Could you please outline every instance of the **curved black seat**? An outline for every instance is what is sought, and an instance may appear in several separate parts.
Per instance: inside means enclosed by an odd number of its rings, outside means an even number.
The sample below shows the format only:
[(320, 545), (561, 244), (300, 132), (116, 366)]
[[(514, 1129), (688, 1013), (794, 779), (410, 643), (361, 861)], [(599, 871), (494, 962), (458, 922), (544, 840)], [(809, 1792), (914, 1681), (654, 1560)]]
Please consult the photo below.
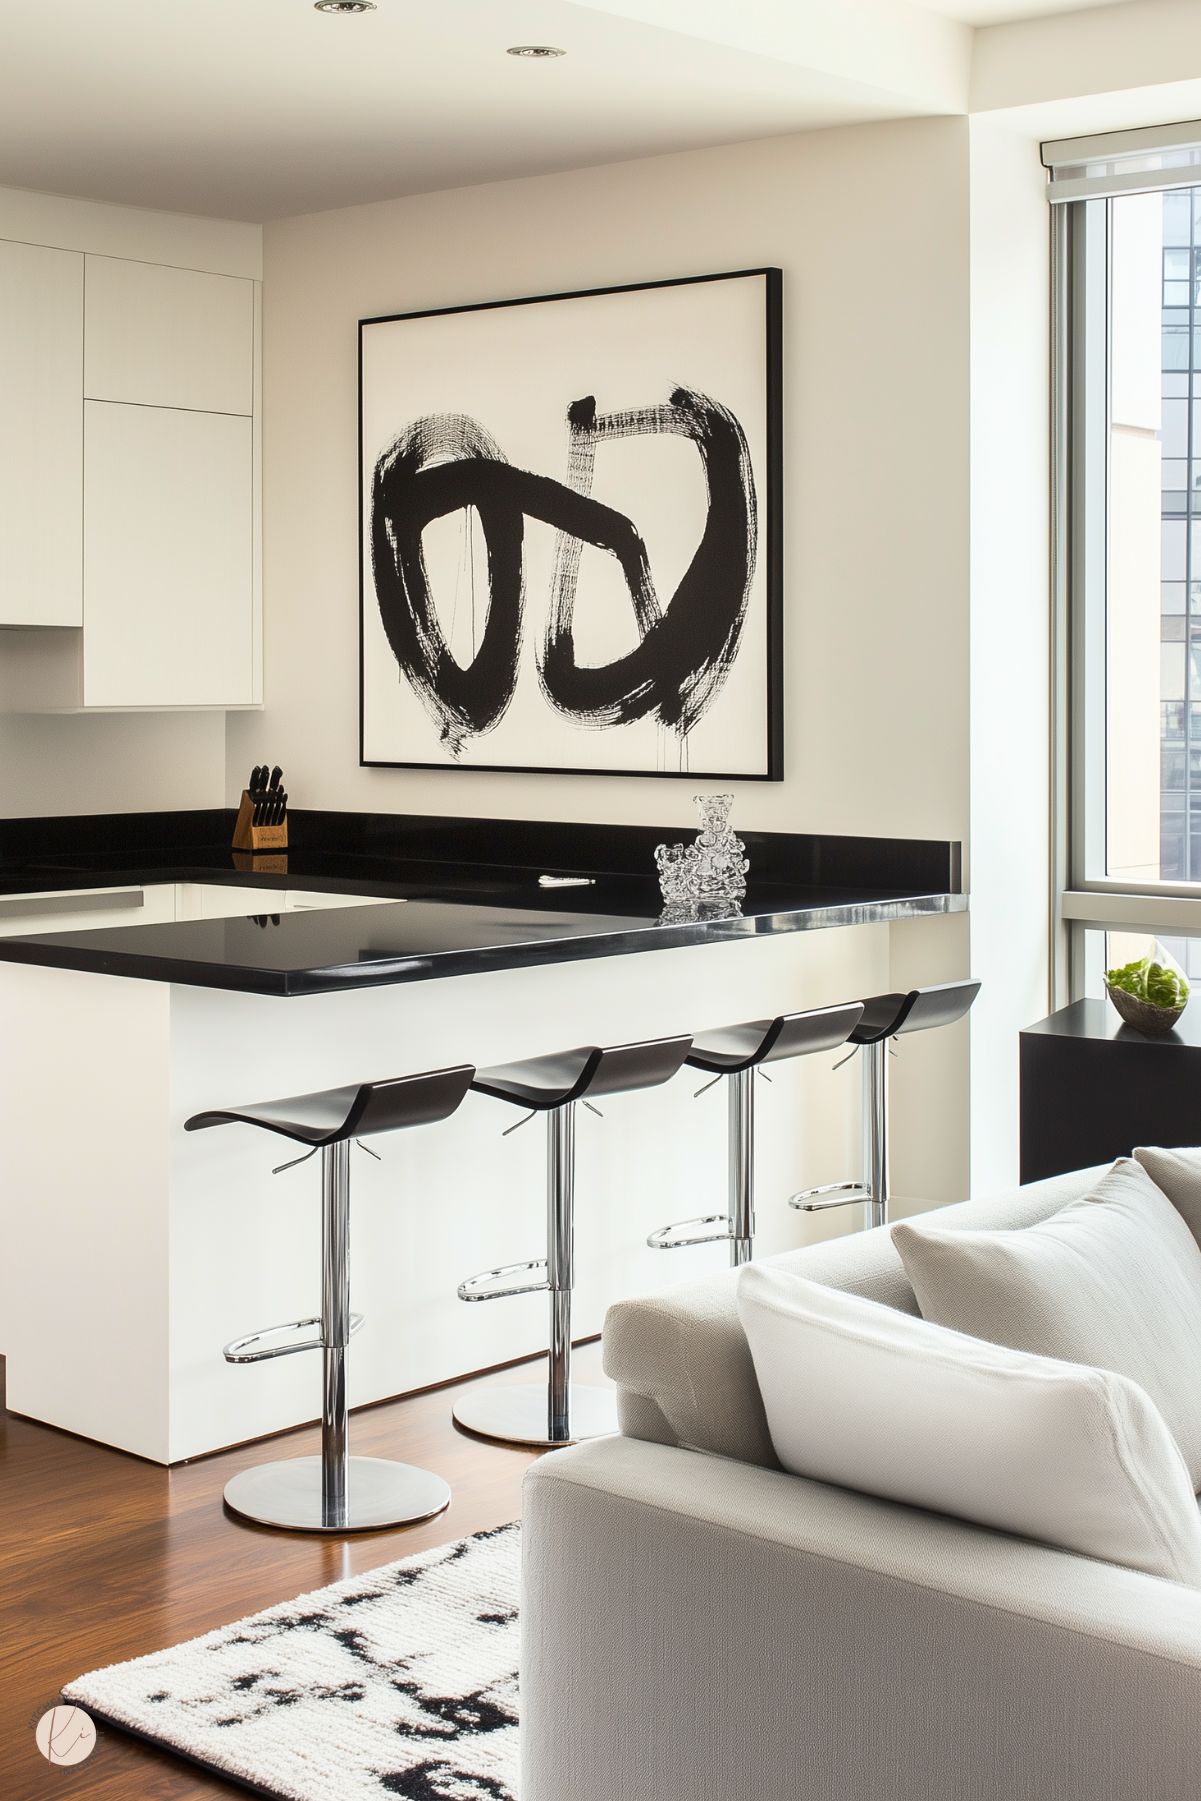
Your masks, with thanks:
[(587, 1046), (510, 1064), (476, 1071), (470, 1085), (477, 1091), (539, 1112), (560, 1108), (578, 1100), (660, 1085), (670, 1079), (683, 1064), (693, 1040), (685, 1036), (603, 1047)]
[(925, 987), (912, 991), (908, 997), (910, 1004), (904, 1018), (896, 1029), (898, 1035), (914, 1031), (938, 1028), (954, 1023), (966, 1015), (973, 1004), (981, 988), (981, 981), (969, 979)]
[(888, 993), (871, 997), (863, 1003), (863, 1014), (859, 1023), (849, 1035), (849, 1042), (859, 1045), (869, 1045), (913, 1031), (932, 1029), (954, 1023), (969, 1011), (981, 987), (979, 980), (965, 980), (925, 987), (902, 993)]
[(913, 995), (898, 992), (877, 995), (864, 1000), (861, 1020), (849, 1036), (850, 1042), (859, 1045), (875, 1044), (891, 1037), (898, 1031), (905, 1018), (913, 999)]
[(731, 1074), (770, 1062), (835, 1048), (850, 1039), (864, 1012), (864, 1004), (856, 1002), (778, 1016), (773, 1019), (747, 1022), (698, 1035), (684, 1061), (690, 1066), (715, 1074)]
[(206, 1110), (187, 1119), (184, 1128), (190, 1132), (228, 1123), (243, 1123), (266, 1129), (315, 1149), (347, 1140), (440, 1121), (455, 1112), (471, 1086), (475, 1070), (468, 1064), (381, 1081), (363, 1083), (236, 1108)]

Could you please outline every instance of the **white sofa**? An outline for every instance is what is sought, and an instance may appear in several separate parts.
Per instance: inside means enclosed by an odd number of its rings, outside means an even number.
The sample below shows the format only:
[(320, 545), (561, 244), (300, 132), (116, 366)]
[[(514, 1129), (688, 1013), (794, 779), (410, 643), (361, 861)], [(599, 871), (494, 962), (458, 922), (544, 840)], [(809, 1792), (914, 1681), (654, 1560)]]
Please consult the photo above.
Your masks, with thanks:
[[(605, 1328), (605, 1368), (618, 1384), (622, 1434), (540, 1459), (527, 1474), (524, 1499), (522, 1801), (1188, 1801), (1201, 1794), (1201, 1590), (784, 1473), (774, 1457), (749, 1351), (736, 1316), (732, 1270), (610, 1309)], [(916, 1313), (916, 1303), (886, 1229), (843, 1238), (772, 1261), (816, 1279)], [(1085, 1171), (939, 1211), (939, 1225), (997, 1228), (1031, 1225), (1089, 1190), (1102, 1172)]]

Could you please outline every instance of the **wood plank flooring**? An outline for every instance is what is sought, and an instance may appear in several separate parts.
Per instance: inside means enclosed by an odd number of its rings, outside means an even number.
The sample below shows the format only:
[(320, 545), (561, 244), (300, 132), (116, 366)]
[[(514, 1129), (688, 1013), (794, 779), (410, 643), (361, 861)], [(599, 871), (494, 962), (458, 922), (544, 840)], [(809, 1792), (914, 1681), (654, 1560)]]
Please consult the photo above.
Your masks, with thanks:
[[(37, 1751), (32, 1728), (66, 1681), (85, 1671), (156, 1650), (319, 1586), (519, 1516), (521, 1478), (534, 1453), (486, 1444), (456, 1430), (450, 1415), (456, 1390), (446, 1389), (356, 1412), (352, 1418), (351, 1451), (426, 1465), (445, 1476), (455, 1496), (448, 1512), (416, 1528), (327, 1539), (259, 1529), (224, 1513), (221, 1489), (233, 1473), (256, 1462), (317, 1451), (319, 1434), (310, 1428), (167, 1470), (0, 1411), (0, 1796), (5, 1801), (223, 1801), (246, 1792), (105, 1727), (89, 1760), (73, 1768), (50, 1767)], [(576, 1370), (584, 1381), (599, 1378), (599, 1344), (576, 1352)], [(515, 1375), (537, 1383), (545, 1366), (538, 1360)]]

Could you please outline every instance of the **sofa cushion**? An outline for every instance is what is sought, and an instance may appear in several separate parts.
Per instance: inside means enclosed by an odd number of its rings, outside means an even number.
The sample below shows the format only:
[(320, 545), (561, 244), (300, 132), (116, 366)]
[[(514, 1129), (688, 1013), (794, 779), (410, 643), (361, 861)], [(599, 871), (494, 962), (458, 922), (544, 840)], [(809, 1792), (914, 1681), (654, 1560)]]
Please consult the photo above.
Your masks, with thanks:
[[(778, 1468), (749, 1351), (736, 1311), (736, 1270), (726, 1270), (610, 1306), (604, 1324), (604, 1368), (617, 1385), (619, 1417), (623, 1433)], [(770, 1264), (917, 1314), (917, 1302), (886, 1228), (850, 1233), (787, 1253)], [(1097, 1169), (1060, 1176), (977, 1201), (959, 1203), (940, 1210), (938, 1220), (950, 1229), (1021, 1227), (1041, 1219), (1092, 1188), (1104, 1172)]]
[(1201, 1251), (1180, 1214), (1137, 1162), (1120, 1160), (1089, 1195), (1025, 1230), (947, 1232), (935, 1221), (905, 1221), (891, 1230), (925, 1319), (1000, 1345), (1119, 1372), (1146, 1390), (1175, 1435), (1196, 1490), (1201, 1488)]
[(1196, 1239), (1201, 1243), (1201, 1148), (1169, 1149), (1158, 1147), (1138, 1147), (1133, 1155), (1180, 1213)]
[(775, 1451), (784, 1469), (806, 1477), (946, 1514), (1156, 1575), (1201, 1585), (1201, 1522), (1188, 1473), (1171, 1433), (1146, 1393), (1124, 1375), (1036, 1356), (954, 1332), (891, 1308), (769, 1267), (750, 1265), (740, 1273), (737, 1308), (752, 1354)]

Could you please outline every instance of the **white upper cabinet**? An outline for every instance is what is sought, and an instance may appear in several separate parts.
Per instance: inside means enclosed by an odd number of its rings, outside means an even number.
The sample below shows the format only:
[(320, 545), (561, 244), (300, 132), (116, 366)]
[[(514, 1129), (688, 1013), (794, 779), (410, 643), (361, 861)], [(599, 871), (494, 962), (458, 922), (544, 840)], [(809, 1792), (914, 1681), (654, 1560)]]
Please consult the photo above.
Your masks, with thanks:
[(202, 220), (0, 189), (0, 627), (19, 628), (0, 632), (0, 712), (232, 707), (261, 705), (261, 229), (240, 223)]
[(225, 414), (89, 401), (85, 406), (85, 474), (83, 706), (137, 708), (247, 705), (254, 699), (253, 452), (251, 418)]
[(254, 283), (247, 279), (100, 256), (86, 257), (84, 394), (88, 399), (250, 416), (254, 409)]
[(84, 258), (79, 253), (14, 242), (0, 242), (0, 625), (77, 626), (81, 623), (83, 286)]

